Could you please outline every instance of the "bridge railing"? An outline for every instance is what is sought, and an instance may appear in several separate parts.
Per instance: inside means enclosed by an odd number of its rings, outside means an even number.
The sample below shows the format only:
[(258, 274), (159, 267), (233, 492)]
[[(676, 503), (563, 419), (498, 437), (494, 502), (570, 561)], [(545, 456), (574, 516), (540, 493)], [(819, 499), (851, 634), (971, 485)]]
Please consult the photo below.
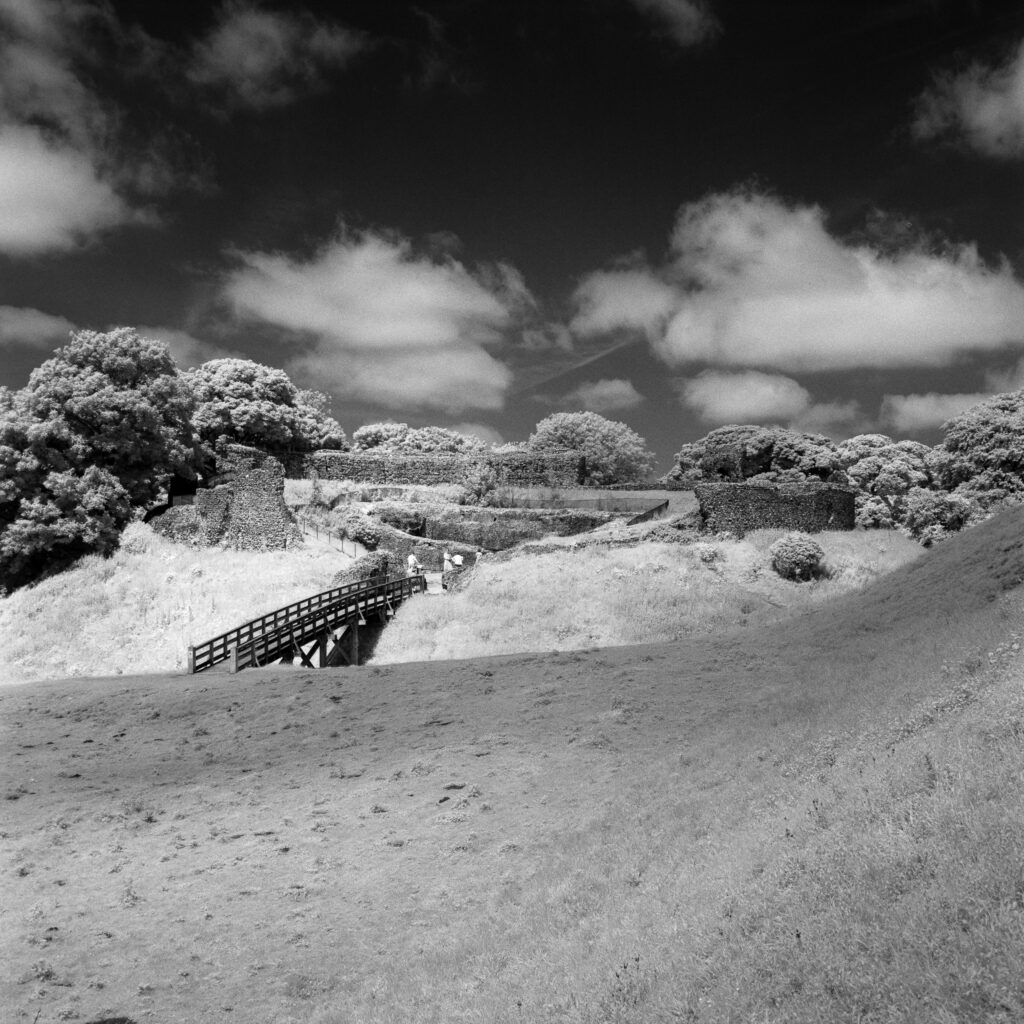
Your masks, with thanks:
[(325, 606), (301, 618), (234, 648), (230, 654), (234, 670), (270, 661), (346, 622), (352, 622), (359, 615), (383, 611), (393, 601), (397, 603), (413, 594), (426, 589), (426, 579), (421, 575), (388, 578), (385, 582), (364, 587), (333, 604)]
[(334, 610), (349, 603), (357, 605), (362, 598), (383, 592), (394, 598), (405, 591), (398, 584), (413, 577), (400, 576), (377, 582), (360, 581), (324, 591), (261, 616), (202, 643), (188, 648), (188, 672), (193, 675), (229, 658), (232, 648), (240, 648), (328, 608)]

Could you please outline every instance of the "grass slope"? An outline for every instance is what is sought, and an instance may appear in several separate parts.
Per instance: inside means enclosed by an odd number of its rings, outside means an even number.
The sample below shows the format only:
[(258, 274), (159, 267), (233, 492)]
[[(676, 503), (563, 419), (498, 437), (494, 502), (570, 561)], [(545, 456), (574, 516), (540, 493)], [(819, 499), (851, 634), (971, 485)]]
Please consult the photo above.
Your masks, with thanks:
[(1024, 886), (1019, 852), (1024, 846), (1024, 678), (1017, 660), (1024, 554), (1024, 513), (1014, 511), (980, 526), (871, 586), (768, 630), (739, 629), (667, 644), (376, 668), (41, 683), (0, 691), (0, 763), (7, 786), (3, 832), (0, 1002), (11, 1021), (114, 1017), (188, 1022), (211, 1019), (326, 1024), (354, 1021), (793, 1021), (1011, 1021), (1024, 1019)]
[(829, 577), (806, 585), (783, 580), (771, 569), (770, 545), (786, 531), (756, 531), (740, 541), (704, 541), (693, 544), (647, 542), (633, 546), (589, 546), (497, 561), (485, 559), (472, 573), (467, 587), (441, 601), (413, 601), (403, 606), (375, 649), (374, 664), (484, 656), (497, 653), (563, 650), (675, 640), (696, 633), (713, 633), (738, 623), (760, 629), (868, 582), (922, 555), (922, 547), (897, 531), (828, 532), (816, 535), (824, 550)]
[(328, 587), (333, 574), (350, 561), (335, 545), (307, 540), (302, 546), (280, 552), (258, 552), (189, 547), (166, 540), (139, 523), (126, 530), (121, 549), (108, 558), (93, 555), (82, 559), (72, 569), (0, 599), (0, 633), (5, 639), (3, 662), (0, 666), (0, 686), (63, 676), (87, 676), (180, 670), (185, 667), (187, 646), (210, 638), (245, 621)]

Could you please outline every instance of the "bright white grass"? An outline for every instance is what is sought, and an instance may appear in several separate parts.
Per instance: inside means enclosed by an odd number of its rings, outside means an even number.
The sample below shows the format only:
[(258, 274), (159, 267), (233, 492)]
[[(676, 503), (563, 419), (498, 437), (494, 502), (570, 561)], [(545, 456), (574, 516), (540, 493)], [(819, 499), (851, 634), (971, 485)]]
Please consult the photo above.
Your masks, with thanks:
[(374, 663), (462, 658), (529, 651), (563, 650), (665, 641), (737, 624), (761, 625), (860, 585), (922, 554), (920, 546), (897, 532), (885, 531), (818, 534), (832, 578), (799, 585), (781, 580), (771, 568), (768, 548), (785, 531), (757, 531), (741, 541), (682, 544), (653, 543), (621, 548), (594, 547), (515, 558), (507, 562), (483, 562), (465, 590), (442, 597), (423, 597), (406, 603), (380, 639)]
[(87, 556), (70, 570), (0, 600), (0, 636), (4, 636), (4, 658), (0, 668), (0, 685), (76, 675), (105, 675), (184, 670), (187, 648), (258, 615), (327, 588), (333, 575), (347, 561), (342, 554), (322, 548), (301, 547), (279, 552), (249, 552), (191, 547), (170, 542), (137, 523), (126, 530), (122, 548), (109, 558)]

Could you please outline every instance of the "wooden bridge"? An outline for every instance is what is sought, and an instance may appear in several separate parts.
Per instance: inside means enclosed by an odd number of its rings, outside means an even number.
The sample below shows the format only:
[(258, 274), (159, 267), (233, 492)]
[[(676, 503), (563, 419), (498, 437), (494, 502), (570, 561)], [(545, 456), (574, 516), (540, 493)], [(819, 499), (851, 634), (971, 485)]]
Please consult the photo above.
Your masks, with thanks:
[(193, 675), (226, 661), (230, 672), (280, 661), (292, 664), (297, 656), (303, 665), (310, 668), (359, 663), (359, 627), (372, 618), (385, 623), (403, 600), (426, 589), (426, 581), (422, 574), (359, 582), (325, 591), (257, 618), (201, 644), (188, 647), (188, 672)]

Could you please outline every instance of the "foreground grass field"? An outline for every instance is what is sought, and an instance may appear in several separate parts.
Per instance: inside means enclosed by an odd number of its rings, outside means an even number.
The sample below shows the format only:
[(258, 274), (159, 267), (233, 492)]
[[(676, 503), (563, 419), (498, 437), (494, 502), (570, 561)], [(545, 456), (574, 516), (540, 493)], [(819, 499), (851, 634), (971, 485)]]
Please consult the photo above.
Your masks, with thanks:
[(694, 544), (648, 542), (630, 547), (590, 546), (498, 561), (486, 558), (473, 572), (466, 587), (442, 601), (413, 601), (404, 606), (382, 637), (373, 660), (374, 664), (481, 656), (502, 653), (563, 650), (675, 640), (694, 634), (709, 633), (739, 624), (754, 629), (766, 627), (792, 614), (864, 585), (924, 554), (919, 544), (897, 531), (828, 532), (816, 535), (825, 552), (826, 577), (803, 585), (781, 579), (772, 569), (769, 548), (785, 531), (763, 530), (732, 541), (705, 540)]
[(359, 669), (75, 680), (0, 691), (0, 771), (7, 787), (3, 828), (0, 1004), (12, 1021), (121, 1018), (187, 1022), (215, 1020), (333, 1024), (355, 1021), (781, 1022), (1008, 1021), (1024, 1020), (1024, 806), (1024, 677), (1019, 662), (1024, 515), (1016, 511), (982, 525), (857, 592), (840, 596), (773, 628), (743, 627), (660, 645)]

